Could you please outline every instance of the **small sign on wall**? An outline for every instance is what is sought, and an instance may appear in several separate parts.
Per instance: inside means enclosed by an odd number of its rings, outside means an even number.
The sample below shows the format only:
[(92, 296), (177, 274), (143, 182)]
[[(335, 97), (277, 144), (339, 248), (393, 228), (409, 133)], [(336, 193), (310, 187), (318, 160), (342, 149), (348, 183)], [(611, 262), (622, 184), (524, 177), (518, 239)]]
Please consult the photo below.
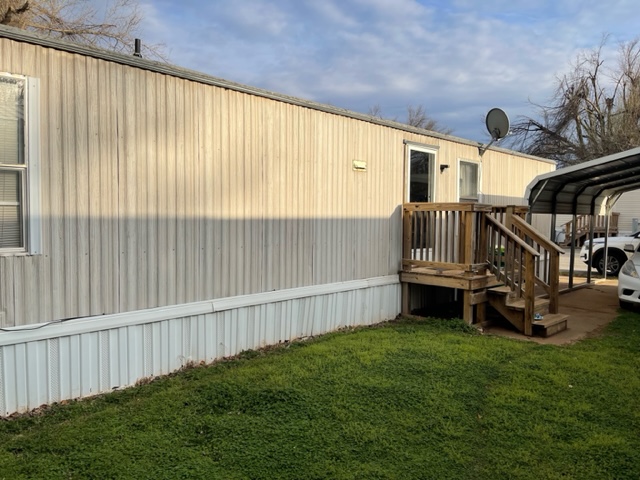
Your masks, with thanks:
[(353, 160), (353, 170), (356, 171), (366, 172), (367, 170), (367, 161)]

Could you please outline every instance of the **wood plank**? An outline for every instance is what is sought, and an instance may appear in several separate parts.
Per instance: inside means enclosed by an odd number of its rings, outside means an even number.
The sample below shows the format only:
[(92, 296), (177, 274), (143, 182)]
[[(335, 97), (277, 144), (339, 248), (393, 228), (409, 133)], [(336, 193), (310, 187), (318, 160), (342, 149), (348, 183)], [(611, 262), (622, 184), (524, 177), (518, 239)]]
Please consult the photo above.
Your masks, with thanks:
[[(539, 313), (544, 315), (549, 312), (549, 305), (550, 303), (548, 299), (535, 298), (535, 300), (533, 309), (534, 313)], [(514, 300), (507, 300), (506, 305), (511, 308), (524, 311), (526, 306), (526, 300), (523, 298), (519, 298)]]
[(430, 202), (428, 203), (407, 203), (403, 204), (403, 210), (416, 212), (417, 211), (451, 211), (468, 212), (472, 211), (479, 212), (491, 212), (493, 206), (484, 204), (470, 203), (446, 203)]
[(470, 325), (474, 323), (474, 308), (470, 297), (471, 293), (467, 290), (463, 292), (463, 319), (466, 323)]
[(487, 302), (488, 300), (488, 295), (486, 290), (483, 291), (474, 293), (470, 293), (469, 300), (472, 305), (476, 305)]
[(521, 218), (517, 216), (513, 216), (512, 223), (522, 230), (533, 240), (537, 243), (543, 246), (546, 250), (560, 254), (565, 254), (564, 250), (552, 241), (545, 235), (540, 232), (531, 225)]
[(410, 258), (412, 251), (412, 231), (412, 214), (409, 210), (403, 214), (403, 258)]
[(532, 322), (535, 309), (535, 283), (534, 279), (535, 275), (534, 258), (532, 255), (526, 255), (525, 262), (525, 293), (524, 297), (525, 301), (524, 318), (524, 331), (525, 335), (530, 336), (533, 334), (531, 323)]
[(476, 323), (480, 325), (484, 325), (487, 320), (486, 310), (487, 302), (483, 302), (476, 305)]
[(502, 285), (504, 286), (502, 286), (494, 287), (490, 289), (490, 292), (493, 293), (500, 295), (508, 295), (512, 293), (513, 293), (513, 291), (511, 287)]
[(558, 333), (567, 329), (568, 323), (568, 315), (560, 314), (550, 314), (543, 317), (545, 318), (533, 322), (534, 331), (544, 337), (548, 337)]
[(454, 263), (438, 262), (419, 260), (403, 259), (402, 266), (408, 268), (428, 268), (442, 270), (454, 270), (459, 271), (472, 272), (484, 269), (486, 265), (484, 264), (474, 264)]
[(409, 283), (402, 283), (401, 288), (402, 295), (401, 312), (404, 315), (410, 315), (411, 311), (410, 306), (410, 287)]
[(401, 282), (414, 283), (423, 285), (440, 286), (452, 288), (456, 288), (466, 290), (470, 290), (470, 282), (462, 277), (441, 276), (414, 274), (415, 273), (402, 272), (400, 275)]
[(493, 307), (506, 319), (513, 325), (519, 330), (517, 331), (523, 332), (525, 327), (524, 322), (522, 316), (522, 311), (518, 310), (511, 309), (506, 306), (504, 302), (504, 297), (500, 296), (495, 296), (489, 295), (489, 304)]

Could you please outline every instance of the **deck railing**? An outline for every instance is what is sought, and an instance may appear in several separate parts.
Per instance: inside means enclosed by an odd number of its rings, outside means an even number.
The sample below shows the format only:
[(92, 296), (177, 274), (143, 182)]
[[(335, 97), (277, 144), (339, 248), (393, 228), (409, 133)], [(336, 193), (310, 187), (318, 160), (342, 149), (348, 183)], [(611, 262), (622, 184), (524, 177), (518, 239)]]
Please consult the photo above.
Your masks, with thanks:
[(486, 272), (486, 251), (482, 251), (478, 238), (483, 216), (491, 211), (491, 207), (487, 205), (456, 203), (449, 204), (437, 203), (408, 203), (403, 206), (403, 268), (424, 267), (436, 269), (459, 270), (469, 273)]
[(504, 285), (510, 288), (512, 297), (524, 300), (524, 335), (531, 335), (535, 304), (535, 295), (536, 275), (535, 266), (539, 253), (504, 225), (491, 215), (486, 215), (486, 240), (489, 246), (489, 269)]
[(511, 220), (511, 229), (518, 237), (522, 239), (535, 250), (538, 254), (535, 265), (535, 276), (536, 284), (543, 288), (550, 301), (549, 310), (552, 313), (557, 313), (559, 305), (559, 287), (560, 255), (564, 254), (564, 250), (551, 241), (533, 227), (518, 216), (513, 216)]
[(530, 335), (534, 310), (536, 285), (543, 288), (550, 300), (549, 310), (552, 314), (558, 312), (559, 268), (559, 256), (563, 251), (525, 221), (526, 207), (493, 207), (489, 205), (457, 203), (446, 204), (428, 203), (408, 203), (403, 206), (403, 254), (402, 267), (404, 271), (425, 267), (436, 270), (459, 271), (464, 275), (480, 275), (490, 271), (506, 286), (510, 288), (512, 296), (523, 300), (525, 305), (525, 334)]
[[(606, 231), (606, 215), (597, 215), (593, 216), (589, 215), (580, 215), (576, 217), (575, 234), (576, 239), (581, 245), (582, 241), (582, 237), (586, 237), (589, 233), (591, 228), (591, 224), (593, 223), (594, 234), (599, 235), (604, 235)], [(617, 235), (619, 230), (618, 231), (619, 212), (612, 212), (610, 217), (609, 228), (609, 235)], [(571, 234), (573, 220), (571, 220), (562, 225), (564, 232), (564, 238), (563, 245), (571, 245)]]
[(495, 218), (501, 223), (506, 225), (508, 216), (512, 216), (515, 215), (523, 219), (525, 218), (528, 211), (528, 207), (524, 206), (491, 206), (491, 215)]

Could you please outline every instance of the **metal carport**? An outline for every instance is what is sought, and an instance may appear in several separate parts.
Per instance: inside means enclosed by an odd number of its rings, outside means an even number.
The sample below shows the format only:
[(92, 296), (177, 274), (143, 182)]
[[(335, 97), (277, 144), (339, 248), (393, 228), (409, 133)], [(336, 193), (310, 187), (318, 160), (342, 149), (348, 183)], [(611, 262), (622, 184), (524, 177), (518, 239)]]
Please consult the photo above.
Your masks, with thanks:
[[(575, 222), (577, 215), (607, 215), (607, 229), (609, 215), (618, 198), (625, 192), (640, 189), (640, 147), (557, 170), (549, 173), (537, 176), (526, 189), (525, 197), (528, 201), (530, 214), (552, 214), (551, 239), (554, 235), (557, 214), (573, 214), (574, 226), (572, 232), (570, 273), (569, 286), (573, 285), (575, 239)], [(589, 235), (591, 248), (593, 244), (593, 230)], [(591, 269), (588, 269), (587, 282), (591, 281)], [(605, 252), (607, 248), (606, 236), (605, 235)]]

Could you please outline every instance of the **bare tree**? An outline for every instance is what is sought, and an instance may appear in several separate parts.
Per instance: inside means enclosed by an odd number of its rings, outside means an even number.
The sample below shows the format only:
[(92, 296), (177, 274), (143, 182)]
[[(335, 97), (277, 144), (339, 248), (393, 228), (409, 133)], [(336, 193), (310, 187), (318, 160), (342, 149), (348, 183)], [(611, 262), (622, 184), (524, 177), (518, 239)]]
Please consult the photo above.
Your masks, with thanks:
[(539, 118), (523, 117), (513, 126), (510, 144), (513, 148), (535, 155), (556, 160), (560, 166), (571, 165), (640, 146), (640, 45), (638, 39), (622, 44), (618, 52), (618, 65), (612, 68), (606, 68), (603, 53), (606, 37), (598, 48), (578, 56), (571, 72), (558, 79), (557, 87), (550, 105), (537, 105)]
[[(441, 133), (448, 134), (452, 134), (452, 129), (440, 125), (439, 122), (427, 115), (426, 110), (423, 105), (414, 106), (410, 104), (407, 108), (407, 116), (405, 120), (400, 122), (414, 127)], [(382, 109), (378, 103), (369, 107), (367, 114), (372, 117), (383, 119), (384, 117)], [(400, 121), (396, 118), (392, 118), (391, 121)]]
[(406, 123), (417, 128), (448, 134), (452, 133), (452, 130), (447, 127), (440, 125), (438, 121), (428, 116), (423, 105), (414, 106), (410, 105), (407, 108), (407, 118)]
[(4, 24), (21, 28), (20, 20), (29, 7), (29, 3), (28, 0), (0, 0), (0, 24)]
[(372, 117), (382, 119), (384, 118), (383, 115), (381, 106), (379, 104), (375, 104), (375, 105), (369, 107), (368, 110), (367, 114)]
[[(108, 49), (124, 53), (133, 53), (135, 38), (142, 18), (137, 0), (108, 0), (100, 5), (90, 0), (0, 0), (0, 23), (36, 32), (51, 37)], [(143, 45), (143, 56), (165, 60), (161, 45)]]

